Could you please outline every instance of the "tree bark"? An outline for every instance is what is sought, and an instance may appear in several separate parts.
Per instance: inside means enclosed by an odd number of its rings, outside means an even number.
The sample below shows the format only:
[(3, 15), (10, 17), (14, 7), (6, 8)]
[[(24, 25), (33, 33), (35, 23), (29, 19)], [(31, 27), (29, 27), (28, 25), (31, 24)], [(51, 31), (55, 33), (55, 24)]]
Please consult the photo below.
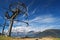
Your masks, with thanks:
[(11, 36), (11, 32), (13, 24), (13, 19), (11, 19), (10, 22), (8, 33), (8, 36)]

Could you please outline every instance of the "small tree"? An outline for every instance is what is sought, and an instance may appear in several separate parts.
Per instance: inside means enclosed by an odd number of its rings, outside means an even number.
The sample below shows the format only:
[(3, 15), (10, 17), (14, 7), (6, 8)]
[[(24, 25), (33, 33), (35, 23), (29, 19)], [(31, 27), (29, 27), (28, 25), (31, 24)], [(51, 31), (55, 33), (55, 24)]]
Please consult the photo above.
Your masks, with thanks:
[(6, 19), (3, 25), (2, 34), (4, 34), (4, 30), (6, 25)]
[(6, 25), (6, 20), (4, 16), (0, 16), (1, 17), (3, 18), (4, 22), (5, 23), (0, 25), (3, 27), (2, 32), (2, 36), (4, 34), (4, 30)]

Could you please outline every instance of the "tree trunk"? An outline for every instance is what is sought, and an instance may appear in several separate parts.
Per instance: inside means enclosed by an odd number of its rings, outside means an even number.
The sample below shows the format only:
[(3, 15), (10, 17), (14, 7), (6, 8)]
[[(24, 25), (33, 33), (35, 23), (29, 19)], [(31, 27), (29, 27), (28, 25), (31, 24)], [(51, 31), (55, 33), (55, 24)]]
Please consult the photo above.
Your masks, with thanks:
[(5, 20), (2, 31), (2, 35), (4, 35), (4, 31), (6, 23), (6, 20)]
[(8, 36), (11, 36), (11, 32), (13, 24), (13, 19), (11, 19), (10, 22), (8, 33)]
[(4, 35), (5, 24), (4, 23), (2, 31), (2, 35)]

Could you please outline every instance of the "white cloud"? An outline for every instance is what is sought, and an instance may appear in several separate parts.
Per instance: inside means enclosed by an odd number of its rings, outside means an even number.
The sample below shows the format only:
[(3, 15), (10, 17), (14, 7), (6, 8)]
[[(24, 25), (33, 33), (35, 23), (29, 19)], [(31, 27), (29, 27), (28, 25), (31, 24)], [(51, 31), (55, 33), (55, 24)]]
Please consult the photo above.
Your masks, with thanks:
[(53, 25), (42, 25), (41, 28), (41, 32), (46, 30), (49, 29), (54, 29), (52, 28), (56, 26)]
[[(41, 32), (48, 29), (57, 29), (53, 27), (56, 27), (56, 25), (43, 25), (39, 27), (30, 27), (32, 26), (26, 27), (22, 26), (14, 27), (12, 28), (12, 32), (29, 32), (30, 31)], [(58, 25), (57, 24), (57, 26), (58, 26)], [(59, 24), (59, 26), (60, 26), (60, 25)]]
[(37, 8), (36, 8), (32, 11), (31, 15), (33, 15), (37, 10)]
[[(39, 29), (37, 30), (42, 29), (40, 31), (43, 31), (47, 29), (55, 29), (56, 27), (59, 27), (58, 25), (55, 25), (55, 23), (58, 23), (60, 20), (59, 18), (55, 17), (52, 16), (52, 15), (43, 15), (43, 16), (39, 16), (29, 21), (29, 22), (33, 27), (34, 25), (32, 25), (33, 24), (33, 22), (36, 22), (36, 23), (34, 23), (35, 25), (38, 25), (39, 24), (39, 26), (36, 27), (39, 27)], [(51, 24), (53, 23), (54, 25)], [(38, 23), (36, 24), (36, 23)], [(55, 27), (55, 28), (54, 28)]]
[[(15, 33), (20, 32), (25, 32), (25, 33), (30, 31), (39, 32), (46, 31), (44, 30), (51, 29), (57, 29), (53, 27), (59, 26), (60, 26), (60, 25), (42, 25), (39, 27), (34, 27), (30, 26), (28, 27), (20, 26), (12, 27), (12, 32), (17, 32)], [(7, 28), (5, 31), (4, 29), (5, 33), (9, 33), (8, 32)]]
[(51, 23), (57, 21), (56, 19), (58, 18), (55, 18), (50, 15), (45, 15), (47, 16), (39, 16), (29, 21), (32, 22), (43, 23)]
[[(52, 15), (39, 16), (31, 20), (29, 20), (29, 24), (30, 26), (28, 27), (25, 26), (24, 24), (23, 26), (17, 26), (12, 28), (12, 32), (29, 32), (29, 31), (35, 31), (36, 33), (37, 31), (43, 31), (47, 29), (54, 29), (54, 27), (59, 27), (60, 25), (58, 26), (58, 25), (48, 25), (48, 23), (53, 23), (57, 21), (60, 21), (60, 19), (52, 17)], [(41, 23), (45, 23), (44, 25), (34, 26), (34, 25), (32, 25), (33, 24), (33, 22), (36, 22), (37, 24), (36, 25), (41, 24)], [(15, 25), (17, 24), (18, 25), (18, 24), (20, 25), (20, 24), (23, 24), (19, 22), (19, 23), (18, 22), (15, 22), (16, 23)], [(35, 23), (34, 23), (35, 24)], [(47, 24), (46, 23), (47, 23)], [(31, 25), (30, 24), (31, 24)], [(46, 24), (46, 25), (45, 25)]]
[(19, 25), (18, 27), (14, 27), (12, 28), (12, 32), (24, 32), (35, 31), (35, 32), (40, 31), (36, 28), (30, 27), (26, 27), (22, 26), (20, 27)]

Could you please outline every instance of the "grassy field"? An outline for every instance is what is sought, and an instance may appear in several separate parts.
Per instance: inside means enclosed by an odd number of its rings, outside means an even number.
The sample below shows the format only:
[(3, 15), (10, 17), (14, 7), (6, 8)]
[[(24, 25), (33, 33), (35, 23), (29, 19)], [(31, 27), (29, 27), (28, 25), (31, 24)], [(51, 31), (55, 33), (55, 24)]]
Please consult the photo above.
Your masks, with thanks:
[(54, 38), (50, 37), (38, 38), (14, 38), (10, 37), (0, 36), (0, 40), (60, 40), (60, 38)]

